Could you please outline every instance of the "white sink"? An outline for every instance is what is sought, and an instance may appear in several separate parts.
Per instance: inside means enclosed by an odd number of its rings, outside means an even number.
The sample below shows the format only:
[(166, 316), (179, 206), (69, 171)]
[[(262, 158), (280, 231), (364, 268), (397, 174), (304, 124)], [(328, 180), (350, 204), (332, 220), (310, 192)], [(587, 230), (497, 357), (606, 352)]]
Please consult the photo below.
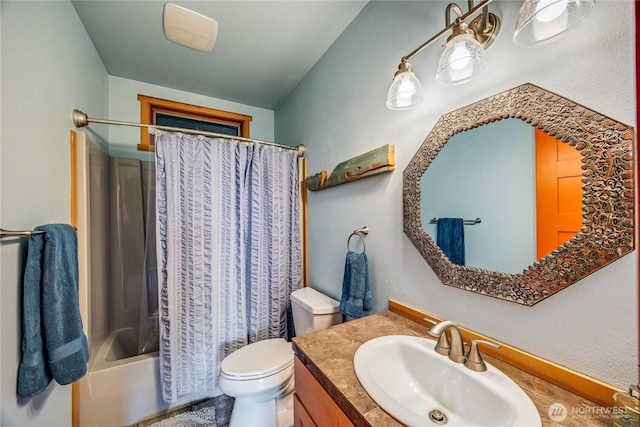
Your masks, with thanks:
[[(476, 372), (467, 368), (461, 363), (455, 363), (434, 351), (435, 340), (411, 336), (393, 335), (380, 337), (366, 342), (356, 351), (354, 358), (354, 368), (359, 381), (370, 396), (380, 407), (396, 419), (409, 426), (480, 426), (495, 427), (500, 426), (537, 427), (542, 425), (537, 409), (524, 391), (502, 372), (487, 363), (487, 372)], [(442, 417), (435, 410), (446, 416), (446, 423), (435, 422)], [(434, 415), (433, 421), (429, 413)]]

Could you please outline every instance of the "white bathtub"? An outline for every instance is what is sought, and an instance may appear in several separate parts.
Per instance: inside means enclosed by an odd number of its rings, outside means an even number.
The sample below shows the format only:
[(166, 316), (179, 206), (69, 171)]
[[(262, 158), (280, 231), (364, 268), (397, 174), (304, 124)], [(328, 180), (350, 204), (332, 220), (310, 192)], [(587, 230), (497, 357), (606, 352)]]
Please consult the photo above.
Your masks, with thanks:
[(89, 367), (89, 372), (80, 382), (80, 427), (115, 427), (132, 425), (138, 422), (192, 402), (214, 396), (220, 392), (215, 393), (184, 396), (174, 403), (170, 405), (163, 401), (159, 384), (159, 366), (157, 352), (123, 359), (116, 360), (128, 335), (134, 331), (130, 328), (125, 328), (112, 332), (95, 352)]

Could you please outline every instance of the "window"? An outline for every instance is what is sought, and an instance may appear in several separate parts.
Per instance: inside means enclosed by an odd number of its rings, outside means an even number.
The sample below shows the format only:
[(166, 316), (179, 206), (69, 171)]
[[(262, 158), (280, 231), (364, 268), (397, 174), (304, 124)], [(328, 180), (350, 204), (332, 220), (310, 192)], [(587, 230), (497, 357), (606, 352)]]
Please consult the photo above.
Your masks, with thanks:
[[(250, 137), (250, 128), (251, 116), (204, 107), (147, 96), (138, 94), (138, 99), (141, 104), (141, 114), (140, 119), (142, 124), (152, 124), (193, 129), (208, 132), (212, 132), (248, 138)], [(147, 129), (141, 128), (141, 142), (138, 146), (139, 151), (154, 151), (154, 137), (149, 134)]]

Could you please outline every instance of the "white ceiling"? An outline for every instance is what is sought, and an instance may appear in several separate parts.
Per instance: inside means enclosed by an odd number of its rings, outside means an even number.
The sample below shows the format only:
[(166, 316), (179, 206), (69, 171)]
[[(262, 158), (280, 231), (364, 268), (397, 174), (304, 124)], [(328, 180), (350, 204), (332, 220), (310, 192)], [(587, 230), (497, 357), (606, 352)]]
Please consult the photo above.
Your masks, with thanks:
[(362, 9), (368, 0), (344, 0), (320, 1), (304, 0), (272, 1), (268, 0), (248, 1), (173, 1), (175, 3), (216, 20), (218, 24), (218, 36), (212, 52), (202, 52), (178, 45), (165, 38), (162, 25), (164, 1), (71, 0), (101, 58), (109, 75), (122, 77), (273, 110), (294, 88)]

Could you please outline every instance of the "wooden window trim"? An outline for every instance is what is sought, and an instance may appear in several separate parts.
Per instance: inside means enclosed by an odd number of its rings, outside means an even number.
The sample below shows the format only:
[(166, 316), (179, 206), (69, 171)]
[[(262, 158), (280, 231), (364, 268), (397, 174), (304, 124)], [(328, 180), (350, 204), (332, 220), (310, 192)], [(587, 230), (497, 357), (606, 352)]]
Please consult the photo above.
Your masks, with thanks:
[[(195, 119), (211, 121), (238, 126), (239, 130), (239, 136), (246, 138), (250, 138), (250, 122), (253, 120), (251, 116), (220, 110), (179, 102), (138, 94), (137, 98), (140, 102), (141, 107), (140, 120), (142, 124), (153, 124), (154, 113), (160, 112), (173, 114)], [(146, 128), (141, 128), (141, 142), (138, 146), (138, 151), (148, 151), (152, 152), (155, 150), (153, 139)]]

